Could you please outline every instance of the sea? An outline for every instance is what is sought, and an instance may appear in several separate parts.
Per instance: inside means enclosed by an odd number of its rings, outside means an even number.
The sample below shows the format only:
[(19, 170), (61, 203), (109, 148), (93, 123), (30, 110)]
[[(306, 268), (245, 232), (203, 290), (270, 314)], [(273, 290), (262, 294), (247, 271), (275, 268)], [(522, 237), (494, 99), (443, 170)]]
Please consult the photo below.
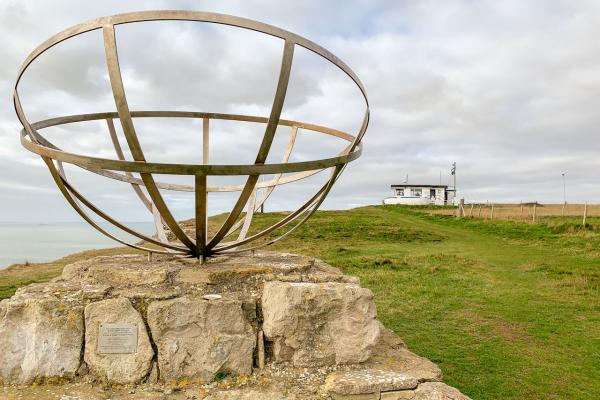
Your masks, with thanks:
[[(0, 222), (0, 270), (13, 264), (26, 262), (35, 263), (52, 261), (70, 254), (86, 250), (121, 246), (121, 244), (102, 234), (85, 222), (71, 222), (40, 224), (24, 223), (12, 223)], [(152, 222), (133, 222), (125, 224), (141, 233), (154, 234), (154, 226)], [(121, 234), (120, 237), (134, 243), (140, 240), (127, 234)], [(108, 225), (99, 224), (104, 228), (110, 228)]]

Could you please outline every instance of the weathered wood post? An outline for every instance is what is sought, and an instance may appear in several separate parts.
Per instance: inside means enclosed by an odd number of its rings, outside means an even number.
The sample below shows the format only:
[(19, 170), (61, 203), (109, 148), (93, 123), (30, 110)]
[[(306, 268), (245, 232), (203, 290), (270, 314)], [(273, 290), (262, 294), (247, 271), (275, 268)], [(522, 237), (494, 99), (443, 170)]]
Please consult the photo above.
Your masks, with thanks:
[(537, 202), (534, 202), (533, 207), (533, 211), (532, 220), (534, 224), (536, 221), (536, 214)]
[(460, 218), (464, 216), (464, 198), (461, 198), (458, 205), (457, 214), (456, 213), (457, 218)]
[(469, 217), (473, 217), (473, 213), (474, 203), (472, 203), (470, 209)]
[(491, 206), (490, 216), (490, 220), (493, 220), (494, 216), (494, 203), (492, 203)]
[(482, 205), (481, 203), (479, 204), (478, 217), (481, 217), (482, 211)]
[(582, 223), (584, 227), (586, 226), (587, 212), (587, 200), (584, 205), (583, 218), (583, 219)]
[(523, 219), (523, 215), (524, 207), (522, 201), (520, 204), (520, 219)]

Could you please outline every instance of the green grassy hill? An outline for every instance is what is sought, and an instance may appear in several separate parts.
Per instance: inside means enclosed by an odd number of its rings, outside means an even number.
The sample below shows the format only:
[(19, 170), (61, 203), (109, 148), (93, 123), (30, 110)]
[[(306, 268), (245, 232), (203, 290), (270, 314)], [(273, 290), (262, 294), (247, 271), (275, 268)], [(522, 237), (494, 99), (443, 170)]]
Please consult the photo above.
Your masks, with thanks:
[[(320, 211), (296, 233), (271, 248), (315, 256), (361, 279), (362, 285), (374, 291), (381, 321), (401, 336), (413, 351), (434, 361), (442, 368), (447, 382), (475, 399), (600, 399), (600, 236), (599, 219), (591, 219), (588, 227), (580, 227), (575, 220), (551, 218), (535, 225), (519, 222), (460, 219), (441, 215), (428, 215), (424, 211), (397, 206), (380, 206), (341, 211)], [(18, 285), (46, 280), (58, 273), (64, 264), (81, 256), (73, 256), (50, 264), (16, 267), (0, 272), (0, 296), (9, 297)], [(257, 229), (282, 217), (282, 213), (257, 214)], [(114, 249), (86, 253), (92, 255), (126, 250)]]

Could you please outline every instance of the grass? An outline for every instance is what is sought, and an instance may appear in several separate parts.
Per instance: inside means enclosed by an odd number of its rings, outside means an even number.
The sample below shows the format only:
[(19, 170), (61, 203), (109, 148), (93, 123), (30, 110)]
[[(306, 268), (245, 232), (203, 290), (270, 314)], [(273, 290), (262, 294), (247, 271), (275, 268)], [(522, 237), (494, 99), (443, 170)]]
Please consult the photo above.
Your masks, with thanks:
[(91, 250), (73, 254), (52, 262), (46, 263), (37, 263), (15, 264), (5, 269), (0, 269), (0, 300), (11, 297), (19, 287), (34, 283), (46, 282), (60, 274), (64, 266), (81, 259), (104, 255), (135, 253), (133, 249), (120, 247), (118, 248), (113, 248), (97, 250)]
[[(361, 279), (362, 285), (374, 291), (381, 321), (401, 336), (413, 351), (436, 362), (443, 370), (446, 382), (475, 399), (600, 399), (600, 252), (600, 218), (590, 218), (588, 227), (580, 227), (575, 217), (548, 218), (537, 224), (514, 221), (490, 221), (429, 214), (428, 210), (393, 206), (378, 206), (342, 211), (320, 211), (302, 229), (271, 248), (312, 255), (322, 259)], [(64, 264), (82, 256), (78, 254), (54, 263), (28, 267), (16, 267), (0, 272), (0, 295), (6, 297), (18, 286), (29, 282), (46, 280), (58, 273)], [(269, 213), (256, 216), (257, 230), (281, 218), (284, 213)], [(88, 253), (84, 256), (122, 251), (114, 249)]]

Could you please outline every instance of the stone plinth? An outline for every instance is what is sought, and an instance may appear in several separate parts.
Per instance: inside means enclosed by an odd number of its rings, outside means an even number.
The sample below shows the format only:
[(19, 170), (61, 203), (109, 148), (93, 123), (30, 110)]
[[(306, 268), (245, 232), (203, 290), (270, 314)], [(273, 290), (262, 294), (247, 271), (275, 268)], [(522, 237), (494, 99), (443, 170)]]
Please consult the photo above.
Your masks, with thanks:
[[(130, 300), (124, 297), (117, 297), (88, 304), (85, 309), (85, 341), (84, 360), (92, 374), (99, 380), (123, 384), (138, 383), (148, 375), (154, 354), (144, 322), (140, 314), (131, 304)], [(114, 327), (112, 331), (128, 327), (134, 328), (120, 335), (124, 338), (120, 343), (112, 339), (112, 344), (106, 336), (114, 336), (119, 333), (100, 329), (102, 325)], [(100, 348), (101, 339), (109, 344), (106, 349)], [(133, 342), (133, 346), (129, 346), (129, 342)]]
[(380, 325), (377, 319), (371, 291), (360, 287), (358, 284), (333, 282), (325, 283), (297, 282), (286, 282), (274, 281), (265, 283), (262, 297), (263, 329), (266, 339), (273, 341), (273, 359), (278, 362), (289, 361), (295, 366), (323, 366), (339, 364), (357, 364), (365, 361), (370, 357), (373, 346), (377, 344), (380, 332)]
[(185, 380), (193, 381), (200, 380), (210, 382), (217, 374), (248, 375), (252, 373), (256, 340), (256, 326), (253, 326), (255, 303), (247, 303), (252, 314), (249, 319), (244, 309), (244, 303), (238, 300), (210, 299), (182, 297), (170, 300), (156, 301), (150, 304), (147, 316), (152, 336), (158, 350), (158, 363), (162, 380)]
[(80, 297), (64, 286), (52, 284), (34, 284), (21, 289), (12, 298), (0, 301), (0, 379), (5, 382), (30, 384), (36, 381), (74, 377), (79, 367), (84, 334), (83, 315), (83, 307)]
[[(0, 302), (0, 380), (5, 384), (62, 383), (72, 397), (81, 390), (83, 398), (94, 398), (97, 384), (139, 385), (125, 394), (132, 395), (143, 389), (142, 398), (153, 398), (153, 391), (180, 398), (350, 399), (367, 398), (385, 399), (406, 398), (467, 399), (457, 391), (441, 383), (441, 372), (434, 364), (410, 352), (399, 338), (377, 322), (372, 292), (359, 286), (359, 281), (316, 259), (291, 254), (262, 253), (250, 256), (216, 258), (201, 266), (196, 260), (156, 257), (150, 262), (142, 255), (99, 257), (67, 265), (61, 276), (46, 284), (35, 284), (19, 289), (13, 298)], [(120, 398), (118, 391), (112, 391), (111, 398)]]

